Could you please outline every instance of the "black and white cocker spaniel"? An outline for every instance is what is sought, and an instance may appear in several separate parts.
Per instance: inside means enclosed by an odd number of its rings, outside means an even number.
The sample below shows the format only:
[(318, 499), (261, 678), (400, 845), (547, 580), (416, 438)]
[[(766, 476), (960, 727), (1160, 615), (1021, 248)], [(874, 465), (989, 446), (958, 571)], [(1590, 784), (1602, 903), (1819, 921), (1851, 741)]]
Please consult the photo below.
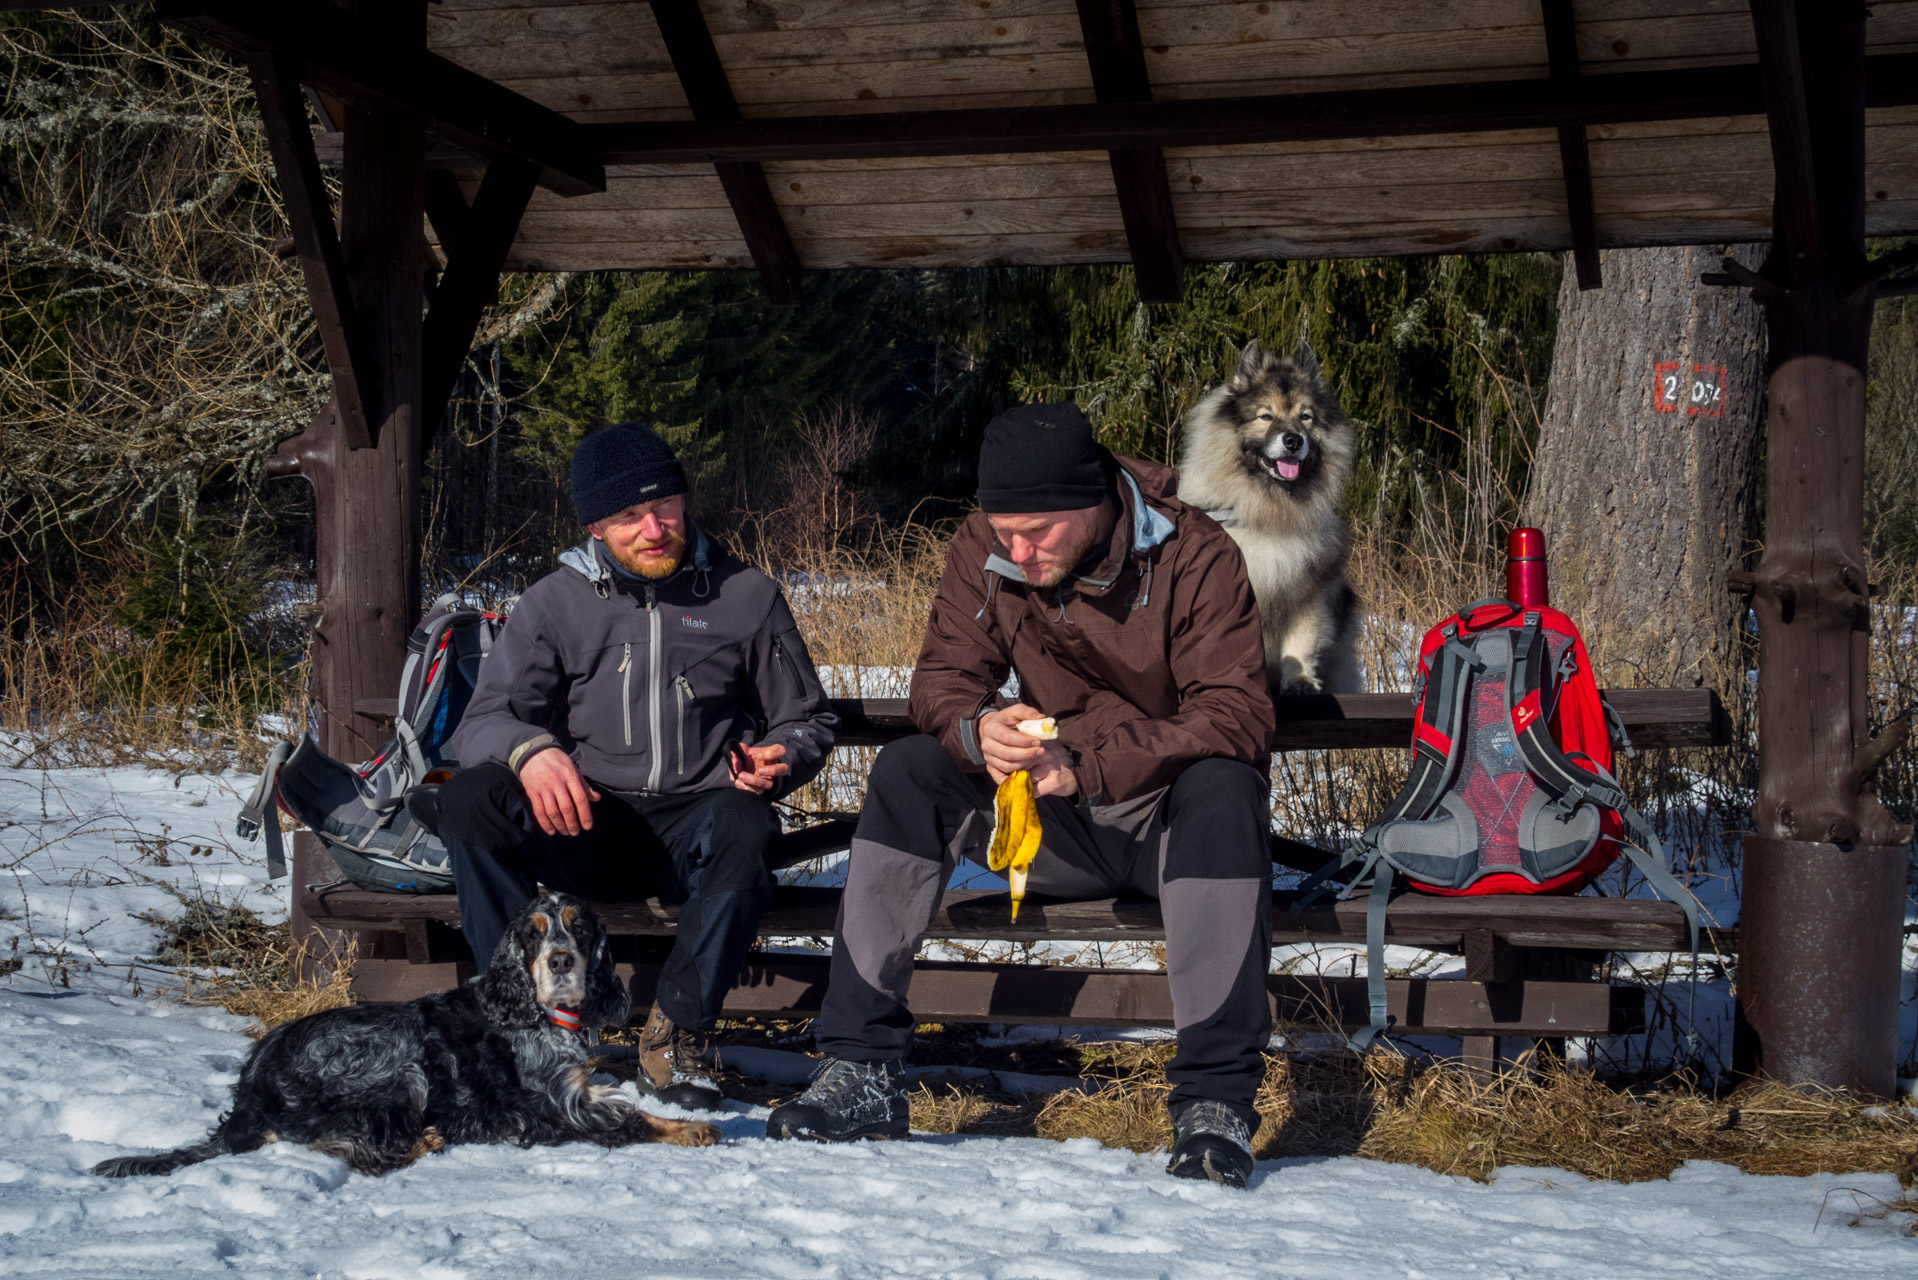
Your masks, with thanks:
[(526, 904), (503, 937), (485, 974), (455, 989), (402, 1004), (356, 1006), (320, 1012), (276, 1028), (259, 1041), (242, 1068), (231, 1108), (203, 1143), (159, 1154), (108, 1159), (92, 1170), (107, 1177), (164, 1174), (223, 1154), (248, 1152), (275, 1141), (299, 1142), (340, 1158), (355, 1172), (378, 1175), (401, 1167), (448, 1144), (506, 1142), (527, 1146), (583, 1141), (611, 1147), (650, 1142), (704, 1147), (718, 1138), (713, 1125), (650, 1117), (617, 1089), (591, 1085), (583, 1028), (625, 1023), (630, 996), (615, 974), (604, 929), (589, 907), (562, 894), (545, 894)]

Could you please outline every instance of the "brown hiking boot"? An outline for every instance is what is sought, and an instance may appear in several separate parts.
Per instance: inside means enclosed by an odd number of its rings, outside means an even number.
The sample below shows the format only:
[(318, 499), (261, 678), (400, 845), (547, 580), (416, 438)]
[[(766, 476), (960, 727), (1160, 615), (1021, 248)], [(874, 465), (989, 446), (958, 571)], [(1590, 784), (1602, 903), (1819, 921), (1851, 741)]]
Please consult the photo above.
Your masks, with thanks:
[(717, 1083), (718, 1057), (712, 1034), (678, 1027), (655, 1007), (638, 1040), (639, 1083), (662, 1100), (693, 1110), (718, 1110), (724, 1098)]

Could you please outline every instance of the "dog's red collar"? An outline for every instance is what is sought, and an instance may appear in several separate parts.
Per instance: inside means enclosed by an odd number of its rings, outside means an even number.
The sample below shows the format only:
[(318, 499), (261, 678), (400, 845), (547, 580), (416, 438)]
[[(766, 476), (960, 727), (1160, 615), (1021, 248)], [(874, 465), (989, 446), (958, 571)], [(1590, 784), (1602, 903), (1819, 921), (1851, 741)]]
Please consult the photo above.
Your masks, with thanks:
[(548, 1020), (563, 1029), (576, 1032), (581, 1030), (581, 1019), (579, 1013), (557, 1008), (546, 1008), (545, 1012)]

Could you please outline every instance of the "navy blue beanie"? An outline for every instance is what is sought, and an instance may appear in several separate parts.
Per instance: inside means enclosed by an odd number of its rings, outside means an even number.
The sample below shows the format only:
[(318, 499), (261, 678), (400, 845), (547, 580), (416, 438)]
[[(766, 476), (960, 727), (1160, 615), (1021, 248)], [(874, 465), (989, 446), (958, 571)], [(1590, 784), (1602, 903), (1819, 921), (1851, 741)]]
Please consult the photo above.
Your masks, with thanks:
[(647, 424), (630, 422), (613, 425), (588, 435), (574, 451), (571, 461), (572, 499), (580, 524), (591, 524), (637, 504), (688, 492), (688, 485), (683, 468), (668, 444)]
[(1067, 402), (1018, 406), (988, 423), (981, 448), (978, 472), (978, 498), (983, 511), (997, 515), (1078, 510), (1098, 505), (1109, 491), (1103, 453), (1094, 438), (1092, 426), (1074, 402)]

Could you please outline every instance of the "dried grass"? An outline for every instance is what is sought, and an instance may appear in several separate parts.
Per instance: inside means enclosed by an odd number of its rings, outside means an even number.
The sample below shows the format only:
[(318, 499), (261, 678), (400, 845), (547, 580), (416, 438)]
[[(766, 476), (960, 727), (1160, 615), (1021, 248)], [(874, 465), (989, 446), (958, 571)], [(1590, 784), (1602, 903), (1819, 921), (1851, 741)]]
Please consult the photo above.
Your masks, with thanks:
[(180, 918), (155, 921), (163, 927), (162, 943), (153, 962), (176, 970), (175, 982), (165, 993), (188, 1004), (221, 1007), (257, 1023), (248, 1033), (257, 1037), (282, 1024), (315, 1013), (352, 1004), (351, 982), (356, 953), (352, 941), (337, 949), (293, 939), (288, 923), (266, 924), (245, 907), (189, 899)]
[(300, 724), (305, 665), (282, 671), (261, 667), (210, 680), (196, 655), (172, 653), (162, 637), (146, 640), (118, 625), (107, 609), (74, 607), (59, 629), (23, 627), (0, 635), (0, 730), (14, 736), (15, 750), (2, 760), (9, 767), (115, 766), (133, 764), (210, 773), (261, 768), (274, 738), (261, 730), (262, 715), (279, 714), (289, 723)]
[[(1918, 1111), (1832, 1091), (1798, 1090), (1756, 1081), (1720, 1098), (1674, 1083), (1647, 1090), (1618, 1087), (1549, 1059), (1490, 1079), (1450, 1065), (1374, 1053), (1364, 1058), (1271, 1056), (1256, 1102), (1263, 1121), (1253, 1143), (1259, 1158), (1353, 1155), (1487, 1181), (1500, 1166), (1558, 1167), (1591, 1178), (1630, 1182), (1664, 1178), (1689, 1160), (1723, 1162), (1755, 1174), (1892, 1172), (1906, 1188), (1918, 1187)], [(1140, 1151), (1164, 1150), (1171, 1140), (1164, 1066), (1174, 1050), (1169, 1042), (1106, 1045), (1105, 1087), (1093, 1095), (1060, 1093), (1049, 1100), (1035, 1119), (1034, 1133), (1052, 1139), (1091, 1137), (1106, 1145)]]

